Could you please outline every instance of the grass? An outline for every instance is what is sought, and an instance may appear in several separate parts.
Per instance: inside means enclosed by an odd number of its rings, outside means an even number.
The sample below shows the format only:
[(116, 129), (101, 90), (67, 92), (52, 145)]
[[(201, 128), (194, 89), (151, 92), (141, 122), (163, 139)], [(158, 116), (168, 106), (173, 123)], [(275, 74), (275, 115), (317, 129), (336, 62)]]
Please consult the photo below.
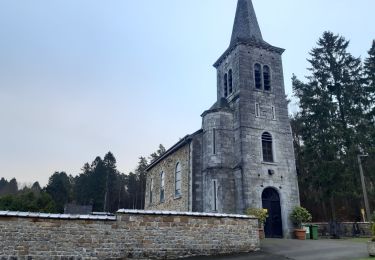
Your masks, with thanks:
[[(369, 238), (350, 238), (348, 239), (344, 239), (347, 241), (359, 243), (366, 243), (371, 239)], [(373, 257), (372, 259), (374, 259)]]

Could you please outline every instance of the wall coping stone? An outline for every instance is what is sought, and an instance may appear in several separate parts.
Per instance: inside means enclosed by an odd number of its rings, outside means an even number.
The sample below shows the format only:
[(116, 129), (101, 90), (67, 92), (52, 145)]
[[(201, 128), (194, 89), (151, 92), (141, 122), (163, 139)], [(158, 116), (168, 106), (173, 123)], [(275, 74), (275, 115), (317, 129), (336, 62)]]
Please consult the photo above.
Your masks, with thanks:
[(97, 220), (112, 221), (116, 221), (116, 216), (110, 215), (83, 215), (63, 214), (59, 214), (41, 213), (27, 212), (5, 211), (0, 211), (0, 217), (12, 217), (29, 218), (33, 218), (52, 219), (56, 219), (77, 220)]
[[(360, 221), (354, 222), (356, 221), (336, 221), (337, 223), (346, 224), (355, 224), (353, 223), (362, 224), (369, 224), (372, 222), (366, 222)], [(318, 225), (323, 224), (328, 224), (331, 222), (313, 222), (309, 224), (314, 224)]]
[[(117, 220), (116, 216), (112, 215), (84, 215), (62, 214), (54, 214), (48, 213), (30, 212), (8, 211), (0, 211), (0, 217), (11, 217), (30, 218), (53, 219), (76, 220), (94, 220), (113, 221)], [(117, 211), (117, 214), (123, 214), (146, 215), (151, 215), (174, 216), (180, 216), (203, 217), (227, 218), (244, 219), (256, 219), (256, 217), (247, 215), (231, 214), (210, 213), (190, 212), (167, 211), (145, 210), (135, 210), (121, 209)]]
[(254, 216), (244, 215), (234, 214), (230, 214), (210, 213), (190, 212), (167, 211), (147, 210), (135, 210), (121, 209), (116, 212), (119, 214), (126, 214), (147, 215), (162, 215), (177, 216), (181, 216), (202, 217), (207, 217), (226, 218), (230, 218), (249, 219), (258, 219)]

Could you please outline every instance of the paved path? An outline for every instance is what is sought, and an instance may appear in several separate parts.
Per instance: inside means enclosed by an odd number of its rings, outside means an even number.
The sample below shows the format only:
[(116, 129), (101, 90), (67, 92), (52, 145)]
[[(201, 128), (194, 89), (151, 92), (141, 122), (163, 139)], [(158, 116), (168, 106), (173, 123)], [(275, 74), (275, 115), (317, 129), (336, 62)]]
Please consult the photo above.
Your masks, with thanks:
[(304, 241), (298, 240), (285, 240), (267, 239), (262, 242), (261, 252), (262, 251), (284, 256), (290, 259), (301, 260), (350, 260), (368, 257), (366, 245), (367, 244), (342, 240), (308, 240)]
[(353, 260), (368, 257), (365, 243), (360, 243), (341, 240), (309, 240), (303, 241), (299, 240), (273, 239), (262, 240), (261, 250), (258, 252), (246, 254), (242, 254), (233, 256), (211, 257), (200, 257), (188, 258), (194, 260), (251, 260), (326, 260)]

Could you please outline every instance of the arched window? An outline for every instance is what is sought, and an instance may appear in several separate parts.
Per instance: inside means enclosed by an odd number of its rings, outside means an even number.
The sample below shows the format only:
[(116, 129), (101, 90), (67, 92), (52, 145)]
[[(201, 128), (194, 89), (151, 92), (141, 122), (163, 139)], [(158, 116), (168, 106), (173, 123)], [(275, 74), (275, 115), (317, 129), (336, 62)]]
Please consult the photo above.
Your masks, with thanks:
[(264, 90), (269, 91), (271, 90), (271, 86), (270, 73), (270, 68), (268, 66), (264, 66), (263, 69), (263, 74), (264, 86)]
[(230, 69), (228, 73), (228, 77), (229, 89), (229, 94), (232, 94), (233, 90), (233, 81), (232, 70)]
[(181, 164), (179, 163), (176, 164), (175, 173), (175, 197), (180, 197), (181, 195)]
[(226, 73), (224, 76), (224, 96), (225, 98), (228, 97), (228, 76)]
[(254, 65), (254, 70), (255, 84), (255, 88), (257, 89), (261, 89), (262, 87), (261, 69), (261, 65), (257, 63), (257, 64)]
[(270, 133), (266, 132), (262, 134), (262, 143), (263, 161), (266, 162), (274, 162), (273, 155), (273, 143), (272, 136)]
[(165, 175), (163, 171), (160, 174), (160, 202), (164, 202), (165, 198)]

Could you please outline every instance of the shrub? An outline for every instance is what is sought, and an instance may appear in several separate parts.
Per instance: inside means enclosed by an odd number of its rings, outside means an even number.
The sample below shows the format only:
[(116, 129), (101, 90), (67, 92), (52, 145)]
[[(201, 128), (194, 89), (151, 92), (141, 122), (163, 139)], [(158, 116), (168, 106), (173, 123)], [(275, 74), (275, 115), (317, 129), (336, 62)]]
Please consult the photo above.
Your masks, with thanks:
[(309, 222), (312, 220), (312, 216), (308, 211), (308, 210), (302, 207), (298, 206), (296, 207), (295, 207), (290, 215), (290, 217), (293, 223), (299, 228), (301, 228), (301, 224), (304, 223)]
[(265, 223), (267, 216), (268, 218), (268, 213), (267, 209), (259, 208), (248, 208), (245, 213), (248, 215), (252, 215), (258, 218), (259, 222), (259, 226), (263, 225)]

